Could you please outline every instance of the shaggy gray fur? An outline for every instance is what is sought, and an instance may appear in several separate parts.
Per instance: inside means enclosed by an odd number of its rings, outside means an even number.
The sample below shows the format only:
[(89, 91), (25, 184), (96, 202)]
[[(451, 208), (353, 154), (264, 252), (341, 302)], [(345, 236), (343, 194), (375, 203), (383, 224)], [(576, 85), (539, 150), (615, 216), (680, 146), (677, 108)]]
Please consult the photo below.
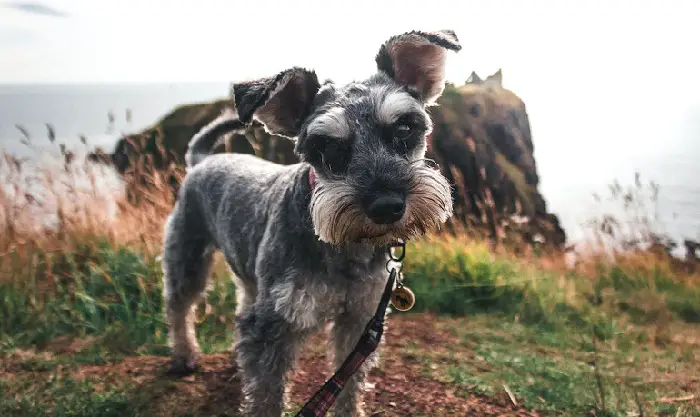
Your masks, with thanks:
[[(456, 35), (450, 31), (427, 33), (416, 31), (393, 37), (382, 46), (376, 58), (378, 73), (366, 80), (342, 86), (319, 84), (314, 72), (295, 67), (269, 78), (233, 84), (232, 92), (235, 110), (228, 111), (194, 137), (187, 157), (188, 169), (175, 206), (165, 226), (163, 259), (165, 307), (173, 356), (173, 371), (193, 372), (200, 354), (195, 335), (193, 308), (205, 291), (215, 249), (222, 252), (235, 276), (238, 298), (234, 352), (240, 371), (244, 396), (242, 415), (255, 417), (282, 416), (286, 376), (306, 336), (330, 322), (335, 366), (339, 366), (351, 351), (376, 308), (386, 282), (387, 244), (398, 239), (409, 239), (441, 225), (453, 214), (449, 182), (424, 159), (431, 123), (425, 107), (435, 101), (444, 87), (445, 50), (460, 50)], [(295, 151), (303, 162), (289, 166), (277, 165), (249, 155), (223, 154), (207, 156), (203, 150), (221, 134), (248, 124), (255, 118), (271, 132), (296, 140)], [(361, 389), (367, 372), (378, 360), (374, 354), (345, 388), (335, 404), (336, 417), (362, 416)], [(314, 173), (313, 187), (309, 175)]]

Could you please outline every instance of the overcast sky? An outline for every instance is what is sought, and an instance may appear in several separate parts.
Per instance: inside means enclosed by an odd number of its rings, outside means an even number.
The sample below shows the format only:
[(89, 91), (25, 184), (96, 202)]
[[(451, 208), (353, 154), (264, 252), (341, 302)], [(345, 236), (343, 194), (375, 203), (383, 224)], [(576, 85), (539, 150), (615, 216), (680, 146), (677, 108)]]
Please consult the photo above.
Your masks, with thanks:
[(320, 77), (344, 80), (369, 73), (374, 67), (373, 57), (380, 44), (390, 35), (410, 29), (454, 28), (464, 45), (463, 51), (450, 57), (448, 77), (462, 82), (473, 69), (485, 74), (503, 66), (506, 79), (517, 84), (524, 80), (570, 88), (603, 78), (631, 84), (668, 84), (680, 89), (689, 81), (697, 88), (696, 74), (700, 73), (698, 57), (700, 1), (644, 0), (569, 1), (565, 0), (539, 1), (382, 1), (340, 1), (198, 0), (0, 0), (0, 82), (224, 81), (278, 71), (293, 64), (316, 68)]

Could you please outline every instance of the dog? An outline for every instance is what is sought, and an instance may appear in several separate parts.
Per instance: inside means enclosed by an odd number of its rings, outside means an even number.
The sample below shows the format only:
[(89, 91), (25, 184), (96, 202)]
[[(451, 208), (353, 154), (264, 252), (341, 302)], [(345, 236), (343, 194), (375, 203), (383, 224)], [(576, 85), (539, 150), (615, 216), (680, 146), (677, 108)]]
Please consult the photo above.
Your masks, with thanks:
[[(200, 354), (195, 335), (194, 308), (205, 292), (215, 250), (222, 252), (230, 268), (237, 288), (237, 300), (233, 354), (242, 381), (242, 415), (260, 417), (283, 415), (286, 376), (305, 337), (329, 323), (335, 367), (340, 365), (351, 352), (376, 309), (388, 277), (388, 245), (440, 228), (452, 215), (451, 185), (426, 156), (426, 138), (433, 126), (427, 110), (441, 94), (445, 85), (445, 63), (448, 52), (462, 49), (453, 30), (431, 32), (413, 31), (390, 37), (376, 55), (377, 72), (366, 79), (340, 86), (328, 81), (320, 84), (314, 71), (295, 66), (273, 76), (231, 84), (232, 107), (192, 137), (186, 156), (187, 171), (164, 229), (163, 256), (165, 314), (172, 351), (172, 372), (195, 372)], [(210, 154), (209, 150), (222, 134), (243, 130), (256, 120), (269, 132), (291, 139), (300, 162), (292, 165), (275, 164), (249, 154)], [(377, 363), (377, 354), (373, 354), (343, 389), (334, 406), (336, 417), (364, 416), (361, 396), (367, 372)]]

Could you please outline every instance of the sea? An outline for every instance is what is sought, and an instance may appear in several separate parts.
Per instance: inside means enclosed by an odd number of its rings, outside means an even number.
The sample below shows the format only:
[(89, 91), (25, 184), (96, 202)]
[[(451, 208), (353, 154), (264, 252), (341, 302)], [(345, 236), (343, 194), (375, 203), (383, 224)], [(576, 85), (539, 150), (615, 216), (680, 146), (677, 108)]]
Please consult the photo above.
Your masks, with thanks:
[[(596, 126), (596, 117), (586, 114), (563, 113), (561, 103), (549, 103), (534, 97), (527, 103), (532, 127), (536, 159), (541, 180), (540, 188), (550, 211), (558, 215), (571, 243), (583, 242), (591, 236), (590, 222), (608, 213), (614, 214), (633, 224), (647, 221), (651, 227), (676, 239), (700, 239), (700, 104), (690, 104), (677, 111), (648, 116), (638, 112), (618, 113), (606, 122), (602, 116), (600, 126)], [(176, 106), (188, 103), (206, 102), (227, 96), (229, 85), (225, 83), (61, 85), (0, 85), (0, 149), (39, 166), (51, 163), (46, 161), (60, 156), (59, 143), (80, 155), (96, 147), (111, 151), (118, 137), (150, 126)], [(613, 182), (637, 190), (640, 205), (625, 208), (620, 200), (609, 201)], [(104, 173), (104, 189), (117, 186), (118, 181), (113, 174)], [(658, 184), (658, 194), (654, 199), (650, 184)], [(47, 124), (51, 126), (55, 141), (51, 141)], [(24, 134), (31, 138), (28, 144)]]

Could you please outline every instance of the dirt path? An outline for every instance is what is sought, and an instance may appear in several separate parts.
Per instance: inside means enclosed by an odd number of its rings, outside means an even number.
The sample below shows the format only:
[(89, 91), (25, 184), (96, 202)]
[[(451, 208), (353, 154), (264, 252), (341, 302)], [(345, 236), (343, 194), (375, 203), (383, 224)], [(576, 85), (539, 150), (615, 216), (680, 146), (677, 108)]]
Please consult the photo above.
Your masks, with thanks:
[[(421, 355), (412, 354), (404, 348), (407, 341), (421, 351), (438, 351), (458, 342), (449, 332), (436, 329), (430, 316), (401, 316), (397, 314), (391, 317), (390, 326), (386, 334), (386, 344), (380, 369), (373, 371), (369, 379), (371, 389), (366, 398), (368, 415), (393, 416), (537, 416), (537, 413), (521, 409), (512, 404), (505, 393), (500, 397), (488, 397), (436, 380), (424, 372), (426, 366)], [(128, 357), (116, 364), (79, 366), (71, 373), (73, 378), (94, 381), (98, 384), (113, 381), (128, 382), (134, 389), (135, 400), (147, 405), (148, 415), (169, 417), (178, 415), (237, 416), (236, 409), (240, 399), (240, 387), (235, 368), (231, 366), (229, 354), (216, 354), (203, 357), (200, 371), (187, 377), (177, 379), (164, 375), (169, 358), (152, 356)], [(291, 399), (294, 404), (303, 404), (332, 373), (327, 363), (323, 335), (319, 334), (311, 339), (302, 353), (296, 369), (291, 375)], [(4, 370), (18, 374), (23, 373), (22, 367), (11, 367)]]

